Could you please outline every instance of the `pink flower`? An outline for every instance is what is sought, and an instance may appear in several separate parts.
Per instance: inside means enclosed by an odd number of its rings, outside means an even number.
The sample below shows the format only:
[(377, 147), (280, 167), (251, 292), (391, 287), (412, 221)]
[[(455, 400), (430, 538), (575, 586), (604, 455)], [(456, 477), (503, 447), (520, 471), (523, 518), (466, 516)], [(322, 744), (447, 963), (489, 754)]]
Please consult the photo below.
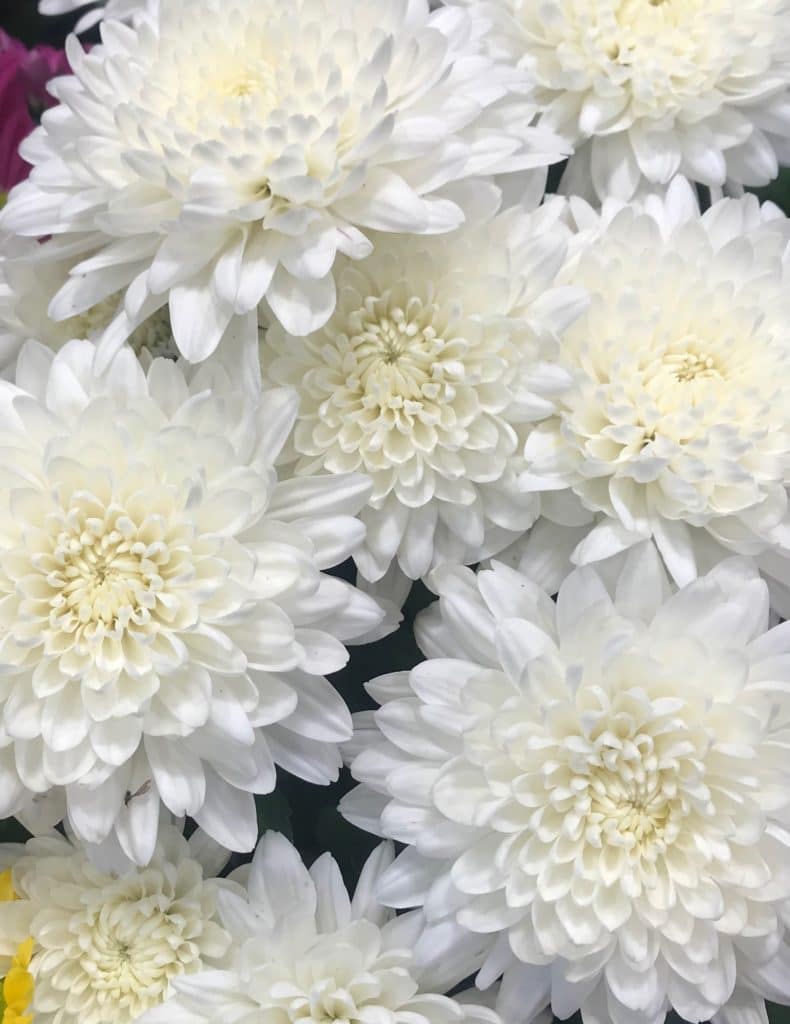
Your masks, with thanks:
[(35, 128), (37, 111), (54, 104), (55, 100), (46, 91), (47, 82), (56, 75), (70, 73), (65, 52), (46, 46), (37, 46), (30, 50), (0, 29), (0, 128), (0, 191), (8, 191), (15, 184), (27, 177), (30, 167), (20, 156), (18, 151), (20, 143)]

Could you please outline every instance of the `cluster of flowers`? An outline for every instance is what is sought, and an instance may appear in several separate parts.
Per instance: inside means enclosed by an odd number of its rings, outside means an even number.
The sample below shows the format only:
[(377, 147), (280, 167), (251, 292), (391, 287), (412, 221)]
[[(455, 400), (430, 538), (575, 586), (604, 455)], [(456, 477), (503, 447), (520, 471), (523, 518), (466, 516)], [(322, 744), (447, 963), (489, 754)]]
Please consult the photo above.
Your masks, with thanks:
[[(18, 1024), (526, 1024), (581, 1012), (584, 1024), (661, 1024), (671, 1010), (689, 1022), (766, 1024), (766, 1002), (790, 1003), (790, 262), (790, 220), (743, 189), (768, 183), (790, 159), (790, 0), (311, 0), (111, 0), (81, 13), (77, 33), (100, 23), (101, 42), (87, 50), (73, 34), (41, 122), (24, 140), (0, 226), (0, 818), (16, 817), (35, 838), (0, 846), (0, 1020)], [(320, 786), (336, 780), (345, 762), (357, 783), (339, 806), (347, 821), (382, 839), (350, 893), (329, 853), (308, 868), (283, 835), (259, 832), (255, 797), (275, 790), (279, 770)], [(421, 579), (437, 597), (414, 627), (424, 662), (368, 682), (377, 710), (352, 714), (328, 677), (348, 662), (348, 648), (395, 632), (411, 583)], [(33, 58), (0, 39), (11, 90)], [(88, 0), (41, 0), (45, 14), (84, 9)], [(254, 852), (252, 862), (227, 874), (229, 852)], [(547, 169), (566, 161), (550, 194)], [(353, 563), (353, 582), (331, 570)]]

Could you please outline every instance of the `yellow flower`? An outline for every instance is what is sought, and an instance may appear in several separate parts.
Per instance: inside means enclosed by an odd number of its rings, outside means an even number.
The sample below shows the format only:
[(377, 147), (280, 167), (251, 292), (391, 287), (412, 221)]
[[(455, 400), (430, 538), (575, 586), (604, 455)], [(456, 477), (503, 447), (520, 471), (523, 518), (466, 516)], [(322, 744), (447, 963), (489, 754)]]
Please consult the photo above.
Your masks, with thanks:
[[(31, 1024), (33, 1017), (25, 1012), (29, 1007), (33, 996), (33, 978), (28, 969), (30, 965), (33, 949), (33, 939), (29, 938), (20, 944), (12, 960), (12, 964), (0, 990), (0, 1024)], [(11, 871), (0, 872), (0, 901), (8, 901), (16, 899), (12, 884)]]

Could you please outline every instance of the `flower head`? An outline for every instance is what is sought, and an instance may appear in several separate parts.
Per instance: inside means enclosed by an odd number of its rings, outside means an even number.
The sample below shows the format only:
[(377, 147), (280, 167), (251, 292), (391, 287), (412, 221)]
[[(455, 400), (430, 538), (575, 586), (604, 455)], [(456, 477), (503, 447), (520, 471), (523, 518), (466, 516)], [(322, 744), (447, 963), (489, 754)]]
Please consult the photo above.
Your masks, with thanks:
[(601, 198), (615, 194), (629, 200), (641, 181), (665, 185), (677, 172), (709, 186), (720, 186), (727, 180), (750, 185), (767, 184), (790, 155), (790, 4), (785, 0), (553, 0), (541, 5), (527, 0), (450, 0), (464, 7), (474, 2), (495, 24), (490, 36), (492, 52), (528, 69), (534, 81), (534, 97), (542, 110), (541, 123), (559, 132), (576, 147), (567, 177), (569, 191), (587, 193), (591, 185)]
[(653, 536), (674, 578), (682, 584), (696, 577), (704, 544), (750, 556), (790, 550), (787, 488), (790, 483), (790, 350), (790, 268), (786, 253), (790, 230), (786, 218), (752, 198), (720, 201), (701, 216), (687, 184), (677, 181), (666, 198), (631, 207), (612, 200), (598, 217), (583, 202), (570, 202), (580, 228), (580, 250), (568, 268), (568, 279), (592, 295), (589, 310), (564, 335), (561, 365), (574, 376), (574, 385), (558, 398), (559, 414), (538, 424), (528, 437), (524, 452), (529, 469), (521, 478), (524, 487), (548, 496), (542, 507), (545, 516), (570, 526), (598, 517), (573, 557), (582, 563), (606, 557)]
[(30, 1010), (37, 1024), (132, 1024), (142, 1012), (168, 998), (175, 978), (222, 964), (232, 938), (217, 920), (218, 886), (227, 884), (206, 877), (194, 849), (172, 826), (166, 826), (150, 864), (144, 869), (134, 868), (123, 873), (103, 869), (93, 865), (85, 849), (60, 837), (30, 840), (24, 847), (5, 847), (4, 859), (13, 858), (13, 882), (17, 895), (15, 925), (24, 924), (30, 935), (25, 951), (33, 991)]
[(475, 577), (469, 570), (446, 567), (436, 579), (441, 599), (418, 623), (418, 640), (431, 658), (410, 672), (383, 677), (368, 686), (382, 708), (359, 718), (352, 772), (363, 784), (340, 805), (350, 820), (409, 845), (384, 877), (378, 895), (392, 907), (423, 906), (429, 923), (415, 950), (419, 960), (480, 951), (478, 984), (485, 987), (501, 974), (536, 1007), (549, 1002), (563, 1020), (580, 1008), (586, 1021), (661, 1023), (670, 1007), (686, 1020), (708, 1020), (732, 1000), (736, 984), (773, 999), (780, 988), (788, 998), (786, 923), (790, 903), (788, 723), (788, 629), (784, 624), (768, 631), (768, 589), (745, 559), (722, 562), (707, 576), (674, 593), (651, 544), (631, 552), (618, 579), (608, 588), (592, 568), (577, 570), (562, 583), (556, 604), (528, 578), (499, 564)]
[(426, 989), (426, 978), (415, 970), (410, 948), (418, 921), (414, 914), (398, 918), (375, 903), (373, 891), (380, 873), (392, 860), (392, 849), (386, 844), (378, 848), (367, 861), (353, 897), (347, 892), (337, 865), (328, 853), (319, 858), (308, 873), (297, 852), (282, 835), (269, 832), (262, 838), (248, 875), (246, 895), (224, 893), (219, 913), (233, 940), (231, 960), (226, 968), (174, 980), (175, 998), (144, 1016), (139, 1024), (164, 1024), (176, 1018), (185, 1024), (206, 1024), (220, 1020), (252, 1020), (322, 1024), (345, 1022), (411, 1024), (500, 1024), (497, 1014), (480, 1006), (462, 1004)]
[(2, 114), (0, 125), (0, 192), (6, 191), (27, 177), (31, 166), (19, 155), (19, 144), (33, 131), (35, 124), (32, 113), (52, 105), (55, 101), (46, 88), (48, 81), (56, 75), (68, 73), (68, 64), (64, 52), (42, 44), (29, 50), (21, 43), (0, 29), (0, 107)]
[(174, 335), (181, 352), (193, 362), (208, 356), (237, 316), (255, 320), (261, 301), (291, 333), (304, 336), (324, 324), (335, 308), (336, 290), (331, 270), (338, 251), (356, 260), (372, 251), (366, 230), (436, 233), (451, 230), (463, 221), (464, 190), (445, 188), (469, 176), (543, 166), (560, 156), (562, 145), (549, 132), (528, 126), (535, 112), (523, 97), (525, 75), (483, 56), (484, 23), (473, 13), (446, 10), (430, 13), (426, 0), (385, 0), (361, 5), (354, 0), (300, 0), (284, 6), (277, 0), (172, 0), (138, 18), (133, 29), (105, 21), (102, 44), (86, 55), (72, 36), (69, 53), (76, 77), (58, 84), (59, 109), (26, 144), (25, 154), (37, 166), (29, 182), (12, 194), (1, 221), (8, 230), (37, 238), (52, 234), (71, 261), (71, 277), (52, 302), (51, 315), (66, 320), (121, 289), (126, 301), (103, 357), (155, 309), (169, 303)]
[(78, 836), (98, 843), (114, 831), (129, 857), (145, 864), (156, 840), (160, 801), (177, 816), (190, 814), (218, 841), (232, 849), (252, 848), (258, 835), (253, 795), (275, 786), (275, 762), (310, 781), (328, 783), (340, 769), (337, 743), (352, 733), (346, 705), (324, 677), (347, 661), (345, 643), (375, 627), (383, 615), (372, 599), (320, 571), (346, 559), (361, 539), (363, 528), (353, 515), (368, 497), (365, 479), (346, 476), (279, 484), (273, 463), (296, 415), (294, 396), (276, 390), (251, 398), (215, 362), (196, 372), (164, 358), (152, 361), (146, 373), (127, 347), (101, 378), (94, 373), (95, 346), (72, 341), (57, 354), (31, 343), (21, 353), (16, 385), (0, 384), (6, 450), (0, 499), (3, 526), (0, 556), (0, 661), (5, 681), (0, 697), (0, 816), (23, 813), (33, 831), (66, 814)]
[(325, 326), (299, 343), (275, 324), (268, 332), (262, 350), (265, 375), (300, 392), (300, 410), (291, 444), (284, 457), (295, 456), (295, 474), (366, 472), (373, 480), (373, 491), (362, 517), (368, 526), (366, 546), (355, 555), (362, 574), (370, 579), (382, 578), (394, 559), (410, 578), (419, 578), (442, 561), (475, 562), (530, 526), (538, 511), (537, 499), (519, 492), (515, 482), (524, 465), (520, 452), (531, 423), (556, 411), (555, 397), (571, 380), (556, 364), (559, 333), (580, 311), (579, 293), (554, 285), (564, 258), (568, 230), (559, 223), (561, 201), (532, 211), (519, 207), (496, 213), (498, 198), (480, 188), (478, 200), (484, 207), (475, 222), (447, 236), (419, 239), (397, 235), (385, 242), (374, 236), (375, 253), (359, 263), (344, 259), (337, 265), (338, 308)]

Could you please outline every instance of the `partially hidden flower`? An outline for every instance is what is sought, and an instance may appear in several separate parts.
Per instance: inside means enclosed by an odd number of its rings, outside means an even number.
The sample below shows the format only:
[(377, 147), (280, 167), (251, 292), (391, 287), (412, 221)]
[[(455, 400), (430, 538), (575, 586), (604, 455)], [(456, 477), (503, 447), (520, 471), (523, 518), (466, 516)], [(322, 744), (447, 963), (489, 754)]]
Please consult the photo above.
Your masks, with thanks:
[(428, 659), (409, 673), (392, 673), (368, 684), (381, 708), (358, 716), (350, 769), (361, 784), (340, 806), (350, 821), (407, 845), (383, 877), (377, 894), (390, 907), (422, 907), (428, 922), (414, 949), (419, 962), (457, 964), (458, 979), (478, 968), (477, 983), (483, 989), (500, 977), (513, 1021), (549, 1003), (562, 1020), (579, 1010), (587, 1024), (661, 1024), (671, 1008), (687, 1021), (764, 1021), (763, 999), (790, 1001), (790, 947), (788, 943), (790, 762), (790, 630), (785, 623), (768, 630), (768, 588), (746, 559), (730, 559), (684, 589), (673, 588), (652, 544), (630, 551), (619, 577), (607, 584), (592, 568), (577, 569), (561, 584), (556, 603), (533, 580), (498, 563), (475, 576), (469, 569), (445, 567), (436, 577), (440, 600), (417, 621), (417, 637)]
[(152, 0), (39, 0), (39, 12), (44, 15), (58, 16), (81, 10), (86, 7), (91, 7), (88, 11), (82, 13), (76, 23), (75, 32), (85, 32), (105, 18), (124, 21), (130, 20), (135, 14), (144, 10), (151, 5)]
[[(33, 979), (29, 969), (33, 946), (33, 939), (29, 937), (17, 944), (5, 935), (0, 952), (0, 971), (4, 961), (8, 962), (8, 957), (3, 955), (7, 950), (11, 953), (10, 962), (4, 969), (5, 976), (0, 979), (0, 1024), (30, 1024), (33, 1016), (28, 1013), (33, 993)], [(11, 871), (1, 871), (0, 876), (0, 903), (13, 901), (17, 898), (13, 888)]]
[(269, 832), (263, 836), (246, 875), (246, 893), (223, 892), (219, 907), (220, 918), (232, 937), (232, 954), (226, 967), (174, 980), (174, 998), (143, 1016), (138, 1024), (213, 1024), (220, 1021), (269, 1021), (281, 1024), (325, 1024), (329, 1021), (400, 1024), (502, 1024), (492, 1009), (451, 999), (432, 990), (429, 976), (415, 967), (411, 949), (419, 924), (418, 914), (397, 917), (376, 903), (374, 891), (382, 870), (392, 863), (393, 851), (388, 843), (377, 848), (366, 862), (353, 895), (348, 893), (337, 864), (329, 854), (321, 855), (308, 872), (296, 850), (283, 835)]
[(542, 167), (562, 156), (563, 146), (552, 134), (530, 125), (535, 111), (525, 97), (524, 74), (484, 56), (485, 23), (473, 11), (429, 10), (426, 0), (386, 0), (370, 5), (351, 0), (303, 0), (284, 6), (277, 0), (173, 0), (138, 17), (133, 28), (105, 20), (102, 45), (85, 54), (72, 36), (67, 48), (75, 76), (56, 85), (61, 105), (23, 147), (35, 167), (32, 177), (12, 194), (0, 218), (4, 229), (33, 238), (48, 235), (71, 261), (71, 276), (49, 307), (55, 320), (75, 316), (121, 290), (126, 303), (106, 341), (102, 359), (152, 313), (167, 304), (178, 349), (194, 363), (209, 355), (236, 318), (275, 317), (294, 335), (310, 334), (329, 319), (337, 302), (332, 267), (338, 252), (356, 260), (372, 252), (368, 231), (441, 234), (462, 224), (467, 191), (456, 183), (482, 175)]
[[(100, 341), (122, 305), (122, 295), (111, 295), (80, 314), (63, 321), (55, 321), (48, 314), (48, 307), (54, 295), (68, 278), (68, 265), (61, 260), (47, 258), (49, 250), (47, 244), (15, 236), (4, 236), (0, 250), (0, 376), (13, 380), (18, 355), (25, 342), (34, 339), (55, 351), (71, 340)], [(152, 356), (177, 357), (178, 351), (174, 341), (167, 311), (164, 307), (139, 325), (128, 339), (128, 343), (138, 355), (145, 351)], [(228, 336), (218, 350), (218, 355), (225, 359), (229, 368), (235, 364), (240, 373), (247, 372), (248, 381), (257, 386), (260, 380), (259, 372), (250, 360), (244, 361), (245, 345), (238, 345), (238, 339)]]
[(790, 3), (786, 0), (593, 0), (549, 0), (541, 5), (528, 0), (449, 0), (464, 7), (473, 5), (490, 18), (489, 52), (529, 71), (533, 81), (533, 96), (541, 111), (541, 123), (567, 138), (575, 148), (564, 182), (569, 192), (630, 199), (643, 184), (665, 185), (678, 173), (709, 186), (767, 184), (790, 159)]
[(10, 862), (17, 899), (11, 920), (0, 917), (6, 933), (24, 927), (30, 935), (24, 948), (25, 972), (30, 1017), (4, 1018), (6, 1024), (116, 1024), (132, 1024), (146, 1010), (170, 996), (174, 979), (223, 964), (232, 939), (218, 921), (217, 904), (220, 886), (232, 886), (208, 876), (199, 856), (199, 848), (171, 825), (165, 827), (150, 864), (144, 869), (126, 866), (124, 871), (95, 866), (82, 846), (57, 835), (31, 840), (25, 845), (3, 847), (3, 861)]
[(279, 389), (250, 395), (215, 361), (198, 370), (166, 359), (147, 360), (147, 370), (126, 347), (101, 377), (95, 373), (95, 345), (74, 340), (56, 354), (32, 342), (21, 351), (15, 384), (0, 383), (5, 452), (1, 485), (0, 616), (0, 816), (19, 814), (35, 832), (66, 816), (77, 836), (97, 844), (114, 834), (131, 860), (146, 864), (155, 845), (161, 803), (177, 816), (190, 815), (216, 840), (230, 849), (253, 849), (258, 835), (254, 796), (275, 788), (275, 763), (312, 782), (329, 783), (342, 764), (337, 744), (351, 735), (351, 719), (344, 702), (325, 677), (347, 662), (346, 643), (377, 627), (383, 614), (374, 600), (322, 571), (347, 559), (365, 533), (355, 514), (368, 498), (365, 478), (325, 476), (281, 484), (273, 465), (296, 417), (296, 396)]
[(0, 120), (0, 193), (6, 192), (27, 177), (31, 166), (19, 154), (20, 143), (35, 129), (38, 114), (56, 102), (46, 89), (47, 83), (55, 76), (69, 73), (69, 66), (64, 52), (45, 45), (38, 45), (30, 50), (0, 28), (0, 109), (2, 113)]
[(578, 198), (568, 204), (579, 244), (563, 278), (591, 294), (590, 308), (564, 334), (560, 364), (574, 379), (573, 386), (557, 397), (558, 414), (537, 423), (526, 440), (523, 487), (541, 495), (542, 515), (564, 527), (586, 527), (572, 556), (577, 564), (597, 562), (652, 537), (676, 582), (688, 583), (715, 560), (733, 552), (758, 559), (762, 567), (788, 582), (790, 449), (790, 313), (789, 221), (775, 208), (754, 198), (721, 200), (701, 215), (689, 184), (676, 179), (666, 196), (631, 205), (610, 199), (598, 214)]
[(565, 207), (559, 199), (532, 210), (520, 205), (498, 212), (499, 191), (477, 186), (477, 216), (466, 226), (443, 237), (373, 236), (374, 254), (359, 262), (340, 258), (335, 270), (339, 302), (327, 325), (301, 341), (273, 324), (262, 345), (263, 374), (276, 383), (293, 387), (300, 396), (300, 408), (293, 436), (283, 455), (298, 476), (356, 471), (370, 475), (374, 487), (362, 517), (367, 527), (366, 542), (354, 555), (361, 574), (377, 581), (395, 564), (409, 578), (418, 579), (443, 562), (474, 562), (498, 550), (529, 527), (540, 510), (537, 497), (519, 490), (518, 477), (526, 468), (521, 451), (533, 422), (558, 412), (557, 395), (572, 382), (567, 372), (557, 366), (561, 333), (584, 308), (584, 293), (555, 281), (564, 262), (569, 231), (560, 221)]

